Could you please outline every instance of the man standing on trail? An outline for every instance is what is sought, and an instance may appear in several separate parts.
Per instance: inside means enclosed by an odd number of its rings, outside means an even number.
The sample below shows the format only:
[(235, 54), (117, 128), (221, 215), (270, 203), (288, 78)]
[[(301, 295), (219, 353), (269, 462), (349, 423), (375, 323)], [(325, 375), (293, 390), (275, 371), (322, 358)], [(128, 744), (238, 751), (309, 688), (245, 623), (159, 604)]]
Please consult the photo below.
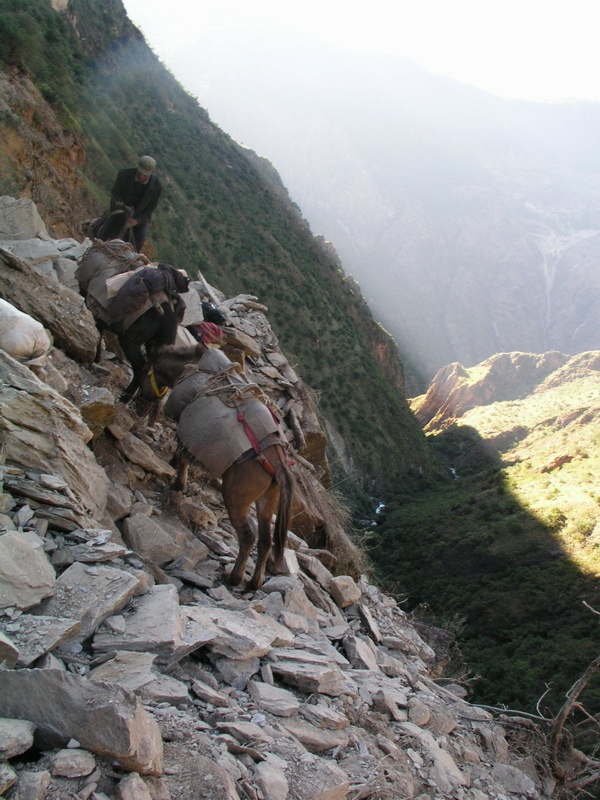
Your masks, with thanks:
[(146, 238), (152, 214), (156, 208), (162, 191), (162, 187), (158, 178), (155, 173), (156, 162), (151, 156), (141, 156), (136, 167), (128, 168), (119, 171), (111, 192), (110, 211), (114, 210), (117, 203), (122, 203), (133, 208), (133, 232), (134, 244), (136, 252), (140, 252)]

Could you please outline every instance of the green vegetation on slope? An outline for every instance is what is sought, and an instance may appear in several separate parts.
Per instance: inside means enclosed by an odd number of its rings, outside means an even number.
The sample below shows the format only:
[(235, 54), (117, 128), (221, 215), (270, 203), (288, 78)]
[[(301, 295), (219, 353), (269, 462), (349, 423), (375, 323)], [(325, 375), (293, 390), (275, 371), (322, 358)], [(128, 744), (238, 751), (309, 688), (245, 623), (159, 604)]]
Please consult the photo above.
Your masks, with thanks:
[[(106, 203), (117, 169), (134, 164), (139, 154), (150, 153), (157, 159), (165, 191), (149, 235), (158, 257), (194, 273), (199, 270), (225, 293), (254, 292), (269, 308), (269, 316), (288, 356), (298, 364), (301, 374), (320, 394), (320, 409), (346, 439), (362, 474), (374, 479), (378, 491), (391, 484), (399, 475), (441, 473), (404, 400), (402, 371), (394, 343), (374, 321), (352, 281), (346, 280), (335, 260), (316, 241), (295, 208), (270, 189), (236, 144), (213, 124), (194, 98), (187, 94), (158, 60), (127, 18), (120, 0), (72, 0), (63, 15), (53, 10), (48, 0), (0, 0), (0, 23), (10, 33), (0, 52), (1, 62), (28, 70), (45, 97), (51, 100), (65, 127), (75, 126), (83, 132), (87, 154), (85, 173), (90, 191), (98, 200), (98, 212)], [(26, 30), (26, 35), (12, 37), (15, 30)]]
[[(600, 374), (596, 368), (569, 373), (569, 365), (550, 376), (528, 397), (472, 409), (448, 430), (431, 437), (435, 447), (460, 476), (451, 486), (416, 497), (397, 497), (388, 504), (373, 535), (371, 555), (386, 584), (408, 595), (411, 608), (425, 603), (430, 616), (437, 621), (462, 622), (459, 638), (468, 667), (485, 677), (473, 684), (473, 699), (495, 705), (501, 703), (531, 711), (549, 683), (553, 688), (543, 704), (556, 711), (563, 701), (565, 692), (598, 654), (598, 617), (584, 606), (583, 601), (600, 611), (600, 437), (597, 430), (600, 413)], [(586, 697), (586, 707), (600, 709), (600, 683), (597, 679)]]

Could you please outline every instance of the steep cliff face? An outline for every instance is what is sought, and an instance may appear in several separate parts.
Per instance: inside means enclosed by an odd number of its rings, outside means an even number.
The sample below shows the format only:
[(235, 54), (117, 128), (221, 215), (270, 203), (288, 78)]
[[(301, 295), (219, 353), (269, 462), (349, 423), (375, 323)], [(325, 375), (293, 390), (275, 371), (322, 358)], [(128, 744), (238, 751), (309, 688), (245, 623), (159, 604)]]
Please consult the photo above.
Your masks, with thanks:
[(438, 372), (425, 395), (412, 400), (411, 405), (419, 421), (427, 432), (438, 432), (452, 424), (470, 410), (479, 406), (486, 406), (496, 402), (515, 400), (528, 394), (548, 376), (569, 361), (569, 357), (555, 351), (539, 355), (524, 353), (505, 353), (499, 354), (472, 368), (466, 368), (457, 363), (449, 365)]
[(64, 126), (26, 73), (15, 69), (0, 73), (0, 134), (3, 144), (0, 150), (0, 184), (4, 193), (33, 199), (55, 236), (73, 235), (76, 231), (74, 224), (75, 212), (81, 219), (91, 216), (95, 206), (94, 198), (85, 183), (82, 171), (86, 154), (85, 142), (81, 134)]

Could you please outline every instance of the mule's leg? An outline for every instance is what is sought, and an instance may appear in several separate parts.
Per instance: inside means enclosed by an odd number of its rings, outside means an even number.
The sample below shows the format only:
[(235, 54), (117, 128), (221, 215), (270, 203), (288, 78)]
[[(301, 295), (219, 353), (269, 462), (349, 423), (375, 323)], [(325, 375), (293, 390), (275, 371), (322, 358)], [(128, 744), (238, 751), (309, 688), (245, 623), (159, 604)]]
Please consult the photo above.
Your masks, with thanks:
[(171, 461), (171, 465), (177, 468), (176, 478), (171, 487), (175, 491), (182, 491), (186, 488), (188, 474), (190, 463), (190, 457), (188, 452), (181, 443), (178, 443), (177, 449)]
[(133, 371), (133, 378), (129, 385), (121, 395), (120, 400), (123, 404), (129, 402), (138, 388), (143, 377), (145, 363), (145, 359), (140, 346), (129, 341), (126, 336), (118, 335), (119, 343), (127, 359), (130, 363)]
[(270, 478), (259, 465), (252, 461), (247, 461), (240, 464), (234, 464), (223, 473), (222, 492), (224, 501), (230, 521), (236, 532), (238, 538), (239, 550), (237, 558), (228, 580), (229, 585), (238, 585), (243, 581), (247, 561), (254, 543), (255, 537), (248, 521), (248, 512), (251, 504), (264, 493), (270, 484)]
[(99, 333), (99, 341), (96, 350), (96, 352), (93, 363), (98, 363), (101, 361), (101, 357), (103, 342), (103, 333), (106, 329), (105, 323), (101, 321), (96, 319), (96, 326)]
[(266, 563), (272, 546), (271, 531), (271, 520), (277, 506), (279, 498), (279, 487), (276, 483), (272, 483), (267, 490), (256, 502), (258, 529), (257, 559), (254, 574), (247, 586), (247, 591), (254, 591), (260, 588), (263, 582)]

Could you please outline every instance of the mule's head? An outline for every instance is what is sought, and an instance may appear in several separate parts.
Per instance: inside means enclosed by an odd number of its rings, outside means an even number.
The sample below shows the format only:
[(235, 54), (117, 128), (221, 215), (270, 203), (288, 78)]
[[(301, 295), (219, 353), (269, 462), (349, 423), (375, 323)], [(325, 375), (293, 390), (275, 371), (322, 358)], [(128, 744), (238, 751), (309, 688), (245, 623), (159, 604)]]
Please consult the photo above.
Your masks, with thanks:
[(133, 208), (117, 202), (115, 209), (107, 214), (105, 219), (103, 215), (100, 219), (103, 220), (103, 224), (99, 226), (95, 237), (105, 241), (117, 239), (125, 240), (128, 238), (133, 217)]
[(208, 348), (202, 342), (194, 346), (180, 346), (170, 345), (161, 347), (156, 357), (148, 365), (136, 395), (136, 409), (139, 414), (151, 413), (151, 420), (155, 420), (162, 400), (169, 388), (173, 387), (188, 365), (197, 363)]

